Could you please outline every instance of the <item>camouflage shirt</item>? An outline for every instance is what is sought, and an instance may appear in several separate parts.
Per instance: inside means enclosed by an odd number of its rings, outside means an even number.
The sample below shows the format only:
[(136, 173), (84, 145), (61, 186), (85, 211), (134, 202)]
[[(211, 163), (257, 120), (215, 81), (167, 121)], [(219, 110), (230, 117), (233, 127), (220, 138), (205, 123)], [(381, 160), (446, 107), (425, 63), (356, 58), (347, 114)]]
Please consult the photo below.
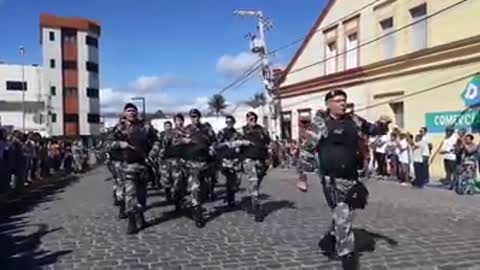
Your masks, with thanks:
[(109, 133), (108, 138), (110, 142), (110, 150), (121, 150), (122, 154), (123, 160), (129, 162), (143, 162), (149, 156), (154, 157), (158, 155), (160, 151), (160, 143), (157, 130), (152, 126), (140, 120), (134, 122), (130, 122), (125, 119), (121, 119), (117, 125), (115, 125)]

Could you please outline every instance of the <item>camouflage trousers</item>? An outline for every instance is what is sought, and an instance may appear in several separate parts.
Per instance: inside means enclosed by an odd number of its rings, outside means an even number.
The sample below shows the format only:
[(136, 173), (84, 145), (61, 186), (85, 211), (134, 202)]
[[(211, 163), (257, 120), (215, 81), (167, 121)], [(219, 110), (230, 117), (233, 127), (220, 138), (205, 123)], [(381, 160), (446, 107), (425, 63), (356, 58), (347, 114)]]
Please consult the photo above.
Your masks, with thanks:
[(238, 192), (241, 184), (241, 179), (239, 176), (240, 171), (241, 173), (242, 166), (241, 161), (238, 159), (223, 159), (222, 162), (222, 167), (221, 171), (224, 176), (225, 176), (226, 180), (226, 185), (227, 193), (236, 192)]
[(146, 197), (147, 189), (146, 189), (148, 177), (147, 167), (143, 164), (139, 163), (129, 163), (123, 162), (121, 165), (121, 173), (123, 174), (124, 186), (124, 190), (125, 192), (124, 197), (125, 209), (126, 213), (129, 213), (143, 211), (146, 206)]
[(257, 200), (259, 196), (261, 182), (266, 174), (267, 168), (265, 161), (260, 160), (256, 160), (247, 158), (243, 162), (243, 166), (246, 177), (248, 181), (248, 191), (253, 200)]
[(123, 178), (123, 174), (121, 172), (122, 162), (118, 161), (111, 161), (107, 166), (112, 175), (113, 179), (113, 190), (117, 200), (124, 200), (124, 198), (125, 182)]
[(333, 212), (333, 219), (332, 226), (329, 231), (335, 236), (336, 244), (336, 249), (337, 255), (342, 256), (352, 253), (354, 250), (354, 234), (352, 229), (353, 217), (353, 213), (349, 206), (345, 202), (346, 197), (351, 188), (355, 185), (356, 181), (337, 178), (333, 178), (326, 176), (321, 176), (323, 190), (327, 203)]
[(190, 192), (190, 202), (193, 207), (199, 206), (201, 204), (202, 194), (202, 189), (201, 189), (204, 176), (208, 174), (209, 167), (207, 162), (199, 161), (194, 161), (188, 160), (190, 161), (186, 161), (186, 165), (188, 177), (188, 188)]
[(167, 159), (162, 161), (160, 168), (161, 182), (163, 187), (169, 189), (173, 188), (173, 192), (178, 193), (182, 193), (185, 188), (186, 184), (186, 180), (185, 163), (182, 159), (175, 159)]

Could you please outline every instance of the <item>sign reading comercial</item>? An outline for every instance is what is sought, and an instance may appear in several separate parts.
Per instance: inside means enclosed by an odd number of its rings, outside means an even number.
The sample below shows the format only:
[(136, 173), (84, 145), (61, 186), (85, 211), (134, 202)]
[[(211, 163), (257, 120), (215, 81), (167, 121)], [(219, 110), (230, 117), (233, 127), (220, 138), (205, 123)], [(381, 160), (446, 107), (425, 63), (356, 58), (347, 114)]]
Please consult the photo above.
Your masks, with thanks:
[(429, 132), (434, 133), (440, 133), (445, 132), (446, 127), (453, 125), (457, 128), (464, 128), (470, 131), (480, 131), (480, 112), (477, 106), (480, 106), (480, 76), (475, 76), (468, 84), (463, 92), (462, 91), (461, 98), (463, 99), (466, 108), (471, 108), (473, 109), (462, 111), (432, 112), (425, 113), (425, 122)]

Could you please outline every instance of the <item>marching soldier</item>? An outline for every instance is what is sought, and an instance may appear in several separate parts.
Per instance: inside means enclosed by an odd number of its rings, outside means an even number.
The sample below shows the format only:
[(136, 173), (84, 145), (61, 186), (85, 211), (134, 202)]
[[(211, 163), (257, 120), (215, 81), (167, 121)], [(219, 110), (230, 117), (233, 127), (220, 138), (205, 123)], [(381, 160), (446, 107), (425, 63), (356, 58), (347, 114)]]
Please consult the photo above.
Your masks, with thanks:
[(170, 195), (175, 203), (176, 211), (179, 211), (182, 205), (182, 202), (186, 192), (186, 177), (184, 153), (186, 145), (190, 142), (186, 135), (184, 124), (184, 118), (182, 114), (177, 114), (174, 118), (175, 127), (167, 132), (162, 137), (162, 148), (160, 156), (161, 156), (162, 164), (161, 170), (162, 184), (168, 188), (167, 198)]
[(128, 217), (128, 221), (127, 234), (135, 233), (146, 225), (143, 212), (145, 205), (147, 173), (146, 161), (147, 157), (153, 158), (158, 155), (160, 148), (157, 133), (154, 128), (143, 120), (138, 118), (138, 111), (136, 106), (131, 103), (127, 103), (124, 108), (124, 117), (113, 129), (109, 135), (111, 142), (111, 150), (119, 149), (122, 153), (122, 166), (121, 170), (125, 184), (125, 193), (124, 197), (125, 211)]
[(241, 135), (234, 127), (236, 121), (233, 116), (226, 116), (226, 123), (227, 127), (221, 130), (218, 135), (217, 138), (219, 144), (218, 147), (219, 158), (221, 159), (221, 171), (226, 179), (226, 186), (227, 194), (225, 202), (230, 209), (235, 206), (235, 193), (238, 192), (240, 183), (238, 175), (242, 168), (241, 160), (239, 155), (240, 151), (240, 148), (233, 144), (241, 139)]
[(127, 217), (125, 211), (125, 203), (121, 203), (124, 201), (125, 183), (122, 177), (123, 177), (121, 172), (122, 154), (121, 149), (111, 149), (111, 142), (106, 142), (106, 158), (105, 163), (107, 167), (112, 175), (114, 185), (113, 186), (113, 195), (114, 205), (119, 207), (119, 211), (118, 218), (123, 219)]
[(251, 204), (250, 213), (255, 215), (255, 222), (262, 222), (264, 218), (260, 207), (259, 196), (260, 186), (268, 168), (267, 162), (268, 156), (268, 147), (271, 141), (267, 130), (263, 127), (257, 124), (258, 116), (253, 112), (249, 112), (247, 115), (247, 124), (242, 129), (242, 135), (244, 139), (250, 141), (251, 145), (245, 148), (246, 149), (242, 153), (245, 159), (243, 162), (243, 167), (249, 183), (249, 193), (251, 197)]
[[(171, 183), (172, 182), (168, 181), (168, 176), (171, 175), (170, 167), (165, 164), (164, 160), (160, 157), (159, 162), (160, 186), (164, 188), (167, 200), (167, 201), (171, 201)], [(168, 132), (170, 132), (172, 128), (172, 122), (168, 121), (167, 121), (165, 122), (164, 123), (164, 129), (159, 135), (159, 139), (161, 143), (161, 147), (163, 151), (163, 142)]]
[(202, 199), (201, 192), (204, 181), (204, 177), (208, 172), (208, 162), (213, 154), (213, 145), (216, 141), (215, 134), (211, 126), (207, 123), (201, 123), (200, 119), (201, 115), (200, 111), (196, 109), (192, 109), (189, 113), (192, 122), (186, 128), (186, 133), (191, 143), (185, 147), (186, 166), (188, 171), (188, 184), (190, 191), (190, 201), (192, 208), (192, 215), (195, 222), (196, 226), (200, 228), (204, 226), (205, 222), (203, 216)]
[(378, 135), (384, 134), (388, 131), (389, 118), (383, 117), (373, 125), (355, 114), (346, 112), (347, 94), (342, 90), (334, 90), (325, 95), (326, 111), (318, 111), (314, 119), (313, 129), (306, 132), (309, 138), (318, 143), (320, 168), (319, 172), (327, 204), (331, 207), (333, 214), (332, 226), (323, 239), (333, 238), (335, 250), (329, 250), (327, 245), (321, 245), (325, 255), (333, 257), (340, 257), (344, 269), (352, 270), (359, 269), (358, 256), (354, 250), (355, 244), (354, 235), (352, 229), (352, 211), (356, 209), (362, 209), (367, 205), (368, 191), (364, 185), (359, 181), (357, 168), (359, 160), (359, 134)]

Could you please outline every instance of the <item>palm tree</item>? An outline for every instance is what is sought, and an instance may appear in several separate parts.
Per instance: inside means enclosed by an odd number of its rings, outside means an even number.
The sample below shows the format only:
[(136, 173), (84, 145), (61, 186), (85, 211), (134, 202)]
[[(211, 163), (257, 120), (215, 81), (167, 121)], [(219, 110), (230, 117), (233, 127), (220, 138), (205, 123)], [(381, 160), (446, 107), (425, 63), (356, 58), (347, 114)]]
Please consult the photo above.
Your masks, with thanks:
[(223, 111), (227, 106), (225, 98), (220, 94), (214, 94), (210, 99), (208, 103), (208, 105), (211, 111), (215, 112), (217, 117), (219, 116), (219, 113)]
[(261, 107), (259, 106), (264, 106), (266, 103), (266, 97), (264, 93), (260, 92), (259, 92), (255, 94), (254, 94), (253, 98), (246, 102), (246, 103), (254, 108)]

